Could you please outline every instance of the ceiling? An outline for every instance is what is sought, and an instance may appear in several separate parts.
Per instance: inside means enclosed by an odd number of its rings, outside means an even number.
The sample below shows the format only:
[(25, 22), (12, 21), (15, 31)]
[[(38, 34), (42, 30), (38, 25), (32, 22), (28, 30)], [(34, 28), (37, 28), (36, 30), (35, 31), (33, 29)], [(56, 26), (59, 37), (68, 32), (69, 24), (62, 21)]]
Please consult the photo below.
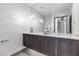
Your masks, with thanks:
[(43, 15), (46, 15), (52, 13), (54, 15), (55, 14), (66, 13), (71, 10), (72, 6), (72, 3), (29, 3), (27, 4), (39, 13)]

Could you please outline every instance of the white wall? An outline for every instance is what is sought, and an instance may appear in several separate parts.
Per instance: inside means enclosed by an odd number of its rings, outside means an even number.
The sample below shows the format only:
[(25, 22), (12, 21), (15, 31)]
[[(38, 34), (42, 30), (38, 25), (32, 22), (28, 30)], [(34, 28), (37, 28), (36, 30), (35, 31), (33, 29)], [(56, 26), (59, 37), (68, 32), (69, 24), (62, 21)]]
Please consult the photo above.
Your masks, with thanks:
[(75, 34), (79, 34), (79, 3), (74, 3), (72, 9), (72, 33)]
[[(11, 41), (12, 41), (10, 46), (9, 49), (12, 48), (16, 47), (14, 48), (16, 48), (22, 45), (22, 36), (23, 32), (29, 32), (31, 21), (29, 21), (29, 17), (32, 15), (31, 12), (31, 10), (33, 14), (37, 16), (36, 17), (38, 16), (39, 18), (35, 19), (37, 20), (33, 22), (34, 31), (37, 32), (42, 32), (43, 30), (43, 24), (38, 21), (40, 17), (41, 17), (38, 13), (34, 11), (25, 4), (0, 4), (0, 40), (3, 39), (7, 39)], [(1, 46), (1, 42), (0, 44)]]

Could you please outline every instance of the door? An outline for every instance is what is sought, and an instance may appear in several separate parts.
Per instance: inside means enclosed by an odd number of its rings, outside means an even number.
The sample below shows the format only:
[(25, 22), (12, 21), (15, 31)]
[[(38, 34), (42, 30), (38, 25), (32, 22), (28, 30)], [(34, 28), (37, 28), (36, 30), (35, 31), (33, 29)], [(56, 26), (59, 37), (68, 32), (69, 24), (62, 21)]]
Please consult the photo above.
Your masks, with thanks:
[(23, 45), (29, 48), (32, 48), (32, 35), (28, 34), (23, 34)]
[(61, 38), (57, 40), (57, 55), (60, 56), (75, 56), (76, 54), (76, 42), (74, 40), (63, 38)]
[(49, 55), (51, 56), (55, 56), (56, 54), (56, 41), (54, 37), (49, 37), (49, 41), (48, 39), (49, 45)]
[(45, 37), (37, 35), (32, 35), (32, 49), (33, 49), (39, 52), (42, 52), (43, 48), (43, 41), (44, 39), (43, 38)]

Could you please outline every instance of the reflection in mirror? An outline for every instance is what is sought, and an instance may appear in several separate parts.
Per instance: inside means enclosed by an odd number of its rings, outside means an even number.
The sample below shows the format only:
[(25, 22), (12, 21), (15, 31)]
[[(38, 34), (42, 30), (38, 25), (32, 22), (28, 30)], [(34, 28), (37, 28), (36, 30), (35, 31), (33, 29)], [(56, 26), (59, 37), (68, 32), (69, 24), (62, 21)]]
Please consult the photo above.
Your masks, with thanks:
[(65, 34), (69, 33), (70, 35), (71, 31), (71, 19), (67, 16), (69, 15), (64, 15), (66, 16), (56, 17), (54, 19), (54, 33), (57, 34)]

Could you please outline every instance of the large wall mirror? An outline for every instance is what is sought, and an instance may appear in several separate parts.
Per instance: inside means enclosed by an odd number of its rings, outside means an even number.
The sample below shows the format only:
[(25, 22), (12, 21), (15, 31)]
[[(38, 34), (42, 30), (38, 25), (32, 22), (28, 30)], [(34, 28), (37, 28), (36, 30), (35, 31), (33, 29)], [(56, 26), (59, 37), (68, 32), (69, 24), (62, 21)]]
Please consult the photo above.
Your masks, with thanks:
[(54, 17), (54, 33), (59, 34), (70, 34), (71, 32), (71, 15), (70, 17), (67, 15), (64, 16)]

